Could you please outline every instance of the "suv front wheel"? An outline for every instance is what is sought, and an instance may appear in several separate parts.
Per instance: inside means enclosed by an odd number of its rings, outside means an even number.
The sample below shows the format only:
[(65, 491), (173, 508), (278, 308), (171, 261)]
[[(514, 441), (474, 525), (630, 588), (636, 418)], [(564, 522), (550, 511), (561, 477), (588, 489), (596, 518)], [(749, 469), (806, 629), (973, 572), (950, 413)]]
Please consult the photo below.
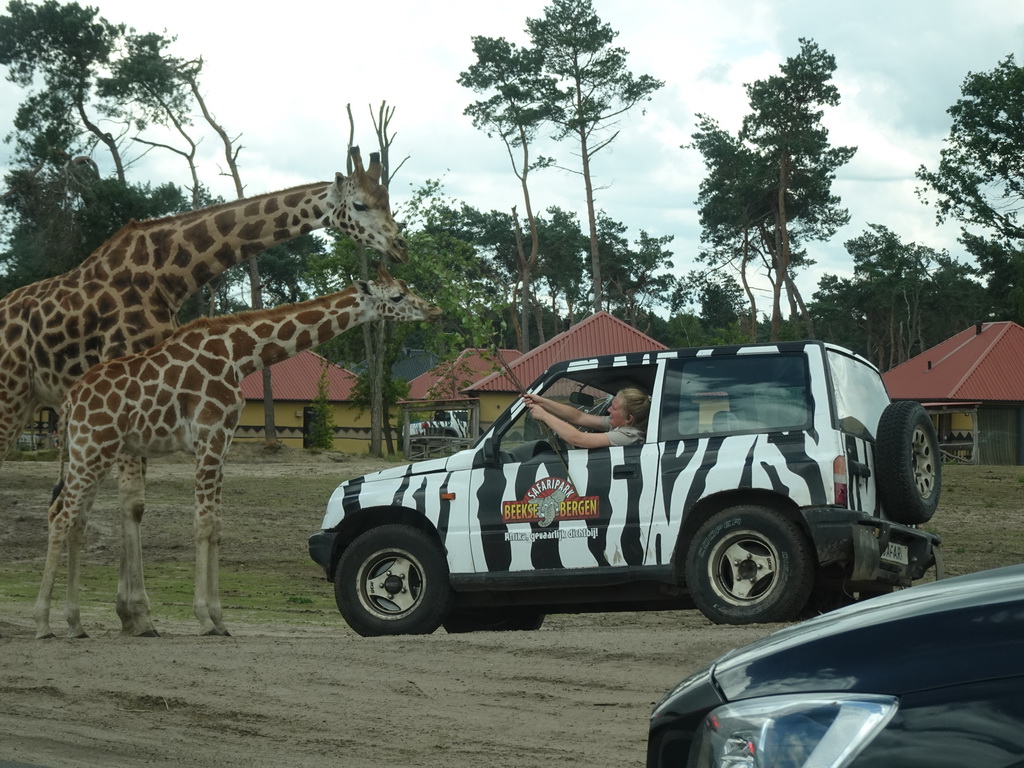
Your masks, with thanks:
[(335, 596), (339, 610), (350, 627), (363, 636), (410, 634), (430, 634), (439, 627), (450, 611), (453, 599), (445, 553), (437, 540), (420, 530), (402, 525), (384, 525), (363, 533), (344, 551), (335, 574)]
[(686, 582), (693, 601), (706, 617), (718, 624), (739, 624), (788, 621), (796, 618), (807, 602), (814, 583), (814, 556), (806, 537), (798, 525), (768, 507), (743, 505), (724, 510), (713, 516), (699, 528), (686, 557)]

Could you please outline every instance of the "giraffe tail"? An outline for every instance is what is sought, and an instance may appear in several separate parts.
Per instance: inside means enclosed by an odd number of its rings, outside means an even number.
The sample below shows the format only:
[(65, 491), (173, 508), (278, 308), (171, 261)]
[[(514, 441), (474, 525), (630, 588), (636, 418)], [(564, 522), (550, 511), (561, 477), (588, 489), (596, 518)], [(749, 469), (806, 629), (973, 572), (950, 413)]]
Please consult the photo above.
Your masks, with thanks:
[(69, 463), (68, 448), (69, 442), (68, 438), (67, 419), (68, 401), (66, 396), (58, 417), (57, 433), (59, 436), (59, 460), (58, 478), (52, 490), (51, 505), (55, 502), (65, 484), (66, 472), (67, 464)]

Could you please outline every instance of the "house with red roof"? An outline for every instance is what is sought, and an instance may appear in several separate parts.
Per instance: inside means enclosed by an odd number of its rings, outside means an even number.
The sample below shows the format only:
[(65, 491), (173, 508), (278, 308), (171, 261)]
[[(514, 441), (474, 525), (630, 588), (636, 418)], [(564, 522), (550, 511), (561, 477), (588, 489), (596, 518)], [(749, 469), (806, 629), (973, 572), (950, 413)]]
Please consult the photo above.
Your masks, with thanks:
[[(326, 370), (327, 398), (333, 409), (334, 435), (334, 450), (352, 453), (366, 453), (370, 434), (370, 414), (355, 407), (351, 401), (357, 378), (353, 373), (333, 364), (311, 351), (305, 351), (270, 366), (271, 386), (274, 403), (274, 417), (278, 440), (285, 445), (302, 448), (312, 425), (313, 413), (312, 404), (316, 397), (322, 373)], [(263, 371), (257, 371), (243, 378), (240, 387), (246, 402), (234, 440), (244, 442), (265, 441), (264, 396)]]
[(917, 400), (933, 415), (943, 452), (948, 457), (972, 463), (1014, 465), (1024, 464), (1024, 327), (1012, 322), (1002, 321), (976, 324), (883, 374), (883, 378), (891, 398)]

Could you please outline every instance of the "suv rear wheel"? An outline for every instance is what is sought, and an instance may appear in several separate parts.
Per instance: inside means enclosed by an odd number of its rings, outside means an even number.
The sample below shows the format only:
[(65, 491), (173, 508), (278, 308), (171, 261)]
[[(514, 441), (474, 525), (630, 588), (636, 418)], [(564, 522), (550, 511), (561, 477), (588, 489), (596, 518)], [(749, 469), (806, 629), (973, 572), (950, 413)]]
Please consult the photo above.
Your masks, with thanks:
[(815, 559), (806, 537), (798, 525), (769, 508), (755, 505), (743, 505), (727, 509), (715, 515), (700, 527), (689, 549), (686, 560), (686, 582), (692, 598), (704, 615), (717, 624), (740, 624), (785, 621), (795, 619), (807, 602), (814, 583)]
[(445, 554), (439, 543), (429, 535), (417, 529), (401, 525), (384, 525), (363, 533), (344, 551), (335, 574), (335, 598), (340, 611), (348, 624), (361, 636), (409, 634), (430, 634), (438, 628), (450, 610), (453, 598)]
[(876, 448), (876, 465), (878, 493), (886, 514), (893, 521), (907, 525), (923, 524), (930, 520), (937, 508), (941, 485), (941, 460), (937, 437), (931, 417), (919, 403), (912, 401), (896, 401), (888, 405), (880, 418)]

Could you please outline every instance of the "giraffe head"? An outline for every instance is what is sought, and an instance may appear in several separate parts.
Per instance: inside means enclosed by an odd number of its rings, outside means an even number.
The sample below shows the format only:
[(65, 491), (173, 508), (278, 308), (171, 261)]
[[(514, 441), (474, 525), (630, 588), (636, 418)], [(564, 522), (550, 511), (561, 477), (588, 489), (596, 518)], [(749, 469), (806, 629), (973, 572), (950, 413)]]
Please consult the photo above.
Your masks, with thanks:
[(368, 303), (376, 307), (379, 318), (398, 321), (433, 321), (441, 318), (442, 310), (411, 292), (405, 282), (392, 277), (383, 266), (378, 266), (378, 279), (374, 281), (357, 281), (360, 290)]
[(350, 154), (355, 171), (348, 176), (338, 173), (328, 192), (328, 204), (332, 206), (329, 214), (331, 225), (366, 246), (388, 255), (400, 262), (406, 262), (408, 258), (407, 245), (391, 215), (388, 190), (380, 181), (382, 168), (378, 153), (372, 153), (369, 168), (364, 169), (358, 147), (351, 147)]

